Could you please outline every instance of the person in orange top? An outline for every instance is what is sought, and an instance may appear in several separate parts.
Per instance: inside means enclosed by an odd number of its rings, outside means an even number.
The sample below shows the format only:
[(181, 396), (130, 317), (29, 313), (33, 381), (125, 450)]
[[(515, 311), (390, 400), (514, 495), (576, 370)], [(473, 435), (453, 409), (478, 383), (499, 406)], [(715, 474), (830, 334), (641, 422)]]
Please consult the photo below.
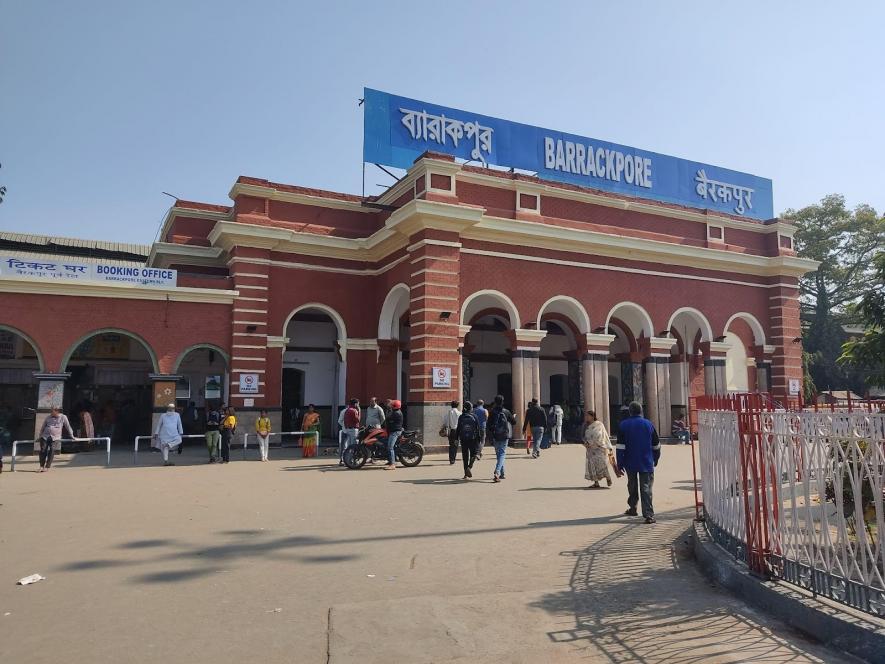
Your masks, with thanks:
[(320, 417), (318, 412), (316, 412), (314, 404), (309, 404), (307, 412), (303, 415), (301, 430), (304, 432), (317, 432), (317, 435), (307, 435), (302, 437), (303, 445), (303, 458), (316, 456), (317, 442), (319, 436), (320, 426)]

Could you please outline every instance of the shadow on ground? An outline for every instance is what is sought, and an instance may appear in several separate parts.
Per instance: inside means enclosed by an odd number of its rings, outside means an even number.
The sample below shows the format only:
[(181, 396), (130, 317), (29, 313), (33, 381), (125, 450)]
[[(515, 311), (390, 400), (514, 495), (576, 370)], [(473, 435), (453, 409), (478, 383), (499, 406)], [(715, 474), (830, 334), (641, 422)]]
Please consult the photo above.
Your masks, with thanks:
[[(685, 509), (660, 516), (658, 525), (627, 524), (582, 550), (560, 552), (569, 571), (569, 590), (548, 595), (532, 605), (563, 619), (563, 628), (547, 633), (552, 642), (584, 645), (589, 655), (598, 655), (600, 649), (611, 662), (698, 664), (713, 662), (823, 662), (770, 631), (768, 623), (726, 594), (709, 592), (709, 583), (692, 567), (686, 522), (693, 516), (693, 510)], [(791, 633), (791, 641), (802, 643), (802, 638)]]

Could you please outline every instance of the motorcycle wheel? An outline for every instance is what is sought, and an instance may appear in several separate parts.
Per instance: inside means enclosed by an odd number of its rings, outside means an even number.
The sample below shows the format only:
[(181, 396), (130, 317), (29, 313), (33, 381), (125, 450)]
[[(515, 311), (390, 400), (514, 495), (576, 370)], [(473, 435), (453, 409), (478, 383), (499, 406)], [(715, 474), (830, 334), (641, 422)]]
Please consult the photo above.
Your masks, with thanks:
[(364, 446), (360, 445), (356, 445), (347, 448), (344, 452), (343, 457), (344, 464), (350, 469), (360, 469), (366, 464), (368, 457), (368, 453)]
[(424, 448), (420, 443), (410, 442), (399, 446), (397, 456), (404, 467), (413, 467), (420, 464), (424, 455)]

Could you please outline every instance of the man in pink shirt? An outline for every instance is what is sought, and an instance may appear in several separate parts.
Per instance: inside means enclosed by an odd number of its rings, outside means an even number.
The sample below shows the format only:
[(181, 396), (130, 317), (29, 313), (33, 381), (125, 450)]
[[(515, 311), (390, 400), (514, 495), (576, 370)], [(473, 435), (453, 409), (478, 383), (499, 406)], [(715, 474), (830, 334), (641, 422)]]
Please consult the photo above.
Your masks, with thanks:
[(61, 413), (60, 408), (53, 407), (49, 416), (45, 419), (38, 437), (39, 448), (40, 472), (50, 470), (54, 452), (61, 449), (61, 440), (65, 429), (71, 439), (75, 437), (67, 416)]

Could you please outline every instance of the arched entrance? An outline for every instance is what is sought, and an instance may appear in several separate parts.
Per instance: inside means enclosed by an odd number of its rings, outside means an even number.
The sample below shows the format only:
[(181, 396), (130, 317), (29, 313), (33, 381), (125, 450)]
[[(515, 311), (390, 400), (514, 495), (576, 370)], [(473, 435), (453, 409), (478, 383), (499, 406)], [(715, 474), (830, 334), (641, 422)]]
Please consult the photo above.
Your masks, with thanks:
[(704, 365), (701, 344), (713, 341), (712, 329), (706, 317), (698, 310), (688, 307), (684, 307), (673, 313), (666, 328), (678, 343), (671, 348), (670, 373), (671, 415), (675, 417), (682, 414), (690, 415), (689, 399), (705, 394), (705, 382)]
[[(409, 307), (410, 289), (405, 283), (399, 283), (391, 289), (386, 298), (379, 317), (378, 336), (379, 346), (384, 354), (392, 353), (394, 359), (393, 363), (394, 379), (391, 384), (395, 386), (394, 396), (405, 404), (408, 400), (409, 370), (409, 338), (410, 334), (409, 317)], [(387, 381), (382, 377), (381, 384), (386, 385)], [(383, 346), (386, 341), (388, 346)]]
[(35, 423), (35, 407), (37, 403), (38, 384), (32, 374), (45, 370), (43, 360), (36, 343), (19, 330), (0, 324), (0, 442), (8, 452), (10, 441), (33, 438)]
[(511, 339), (507, 336), (510, 331), (519, 327), (519, 315), (513, 302), (505, 295), (496, 291), (479, 291), (465, 299), (462, 305), (461, 320), (470, 329), (465, 336), (462, 352), (463, 398), (475, 401), (482, 398), (488, 405), (498, 393), (503, 396), (507, 408), (521, 413), (525, 404), (513, 404)]
[(753, 348), (765, 346), (765, 336), (763, 328), (757, 319), (750, 314), (741, 312), (733, 315), (726, 323), (723, 342), (728, 345), (725, 360), (725, 377), (726, 387), (729, 392), (743, 392), (756, 390), (757, 382), (757, 371)]
[(297, 309), (287, 320), (283, 334), (288, 340), (283, 356), (281, 407), (283, 431), (299, 430), (302, 416), (308, 404), (313, 404), (320, 415), (322, 437), (333, 437), (339, 409), (344, 402), (344, 389), (346, 374), (345, 354), (346, 332), (343, 321), (336, 311), (322, 304), (308, 304)]
[(135, 437), (151, 431), (153, 401), (152, 386), (149, 375), (158, 372), (156, 358), (150, 346), (136, 334), (124, 330), (105, 329), (93, 332), (82, 338), (69, 349), (62, 364), (63, 371), (71, 373), (64, 388), (64, 409), (78, 435), (84, 435), (82, 413), (87, 410), (92, 417), (96, 437), (109, 436), (113, 442), (131, 442)]
[(212, 344), (195, 344), (181, 353), (176, 362), (173, 373), (180, 376), (176, 388), (176, 403), (182, 415), (183, 425), (187, 434), (198, 434), (205, 432), (205, 416), (208, 404), (217, 407), (223, 402), (227, 402), (229, 382), (228, 378), (229, 358), (224, 350)]
[[(607, 316), (606, 327), (609, 333), (616, 337), (610, 344), (609, 365), (610, 386), (609, 393), (611, 427), (615, 428), (620, 419), (619, 414), (620, 408), (634, 401), (645, 404), (645, 382), (640, 345), (645, 339), (651, 339), (654, 335), (651, 319), (647, 312), (640, 306), (631, 302), (623, 302), (614, 306)], [(617, 390), (613, 389), (616, 383)]]

